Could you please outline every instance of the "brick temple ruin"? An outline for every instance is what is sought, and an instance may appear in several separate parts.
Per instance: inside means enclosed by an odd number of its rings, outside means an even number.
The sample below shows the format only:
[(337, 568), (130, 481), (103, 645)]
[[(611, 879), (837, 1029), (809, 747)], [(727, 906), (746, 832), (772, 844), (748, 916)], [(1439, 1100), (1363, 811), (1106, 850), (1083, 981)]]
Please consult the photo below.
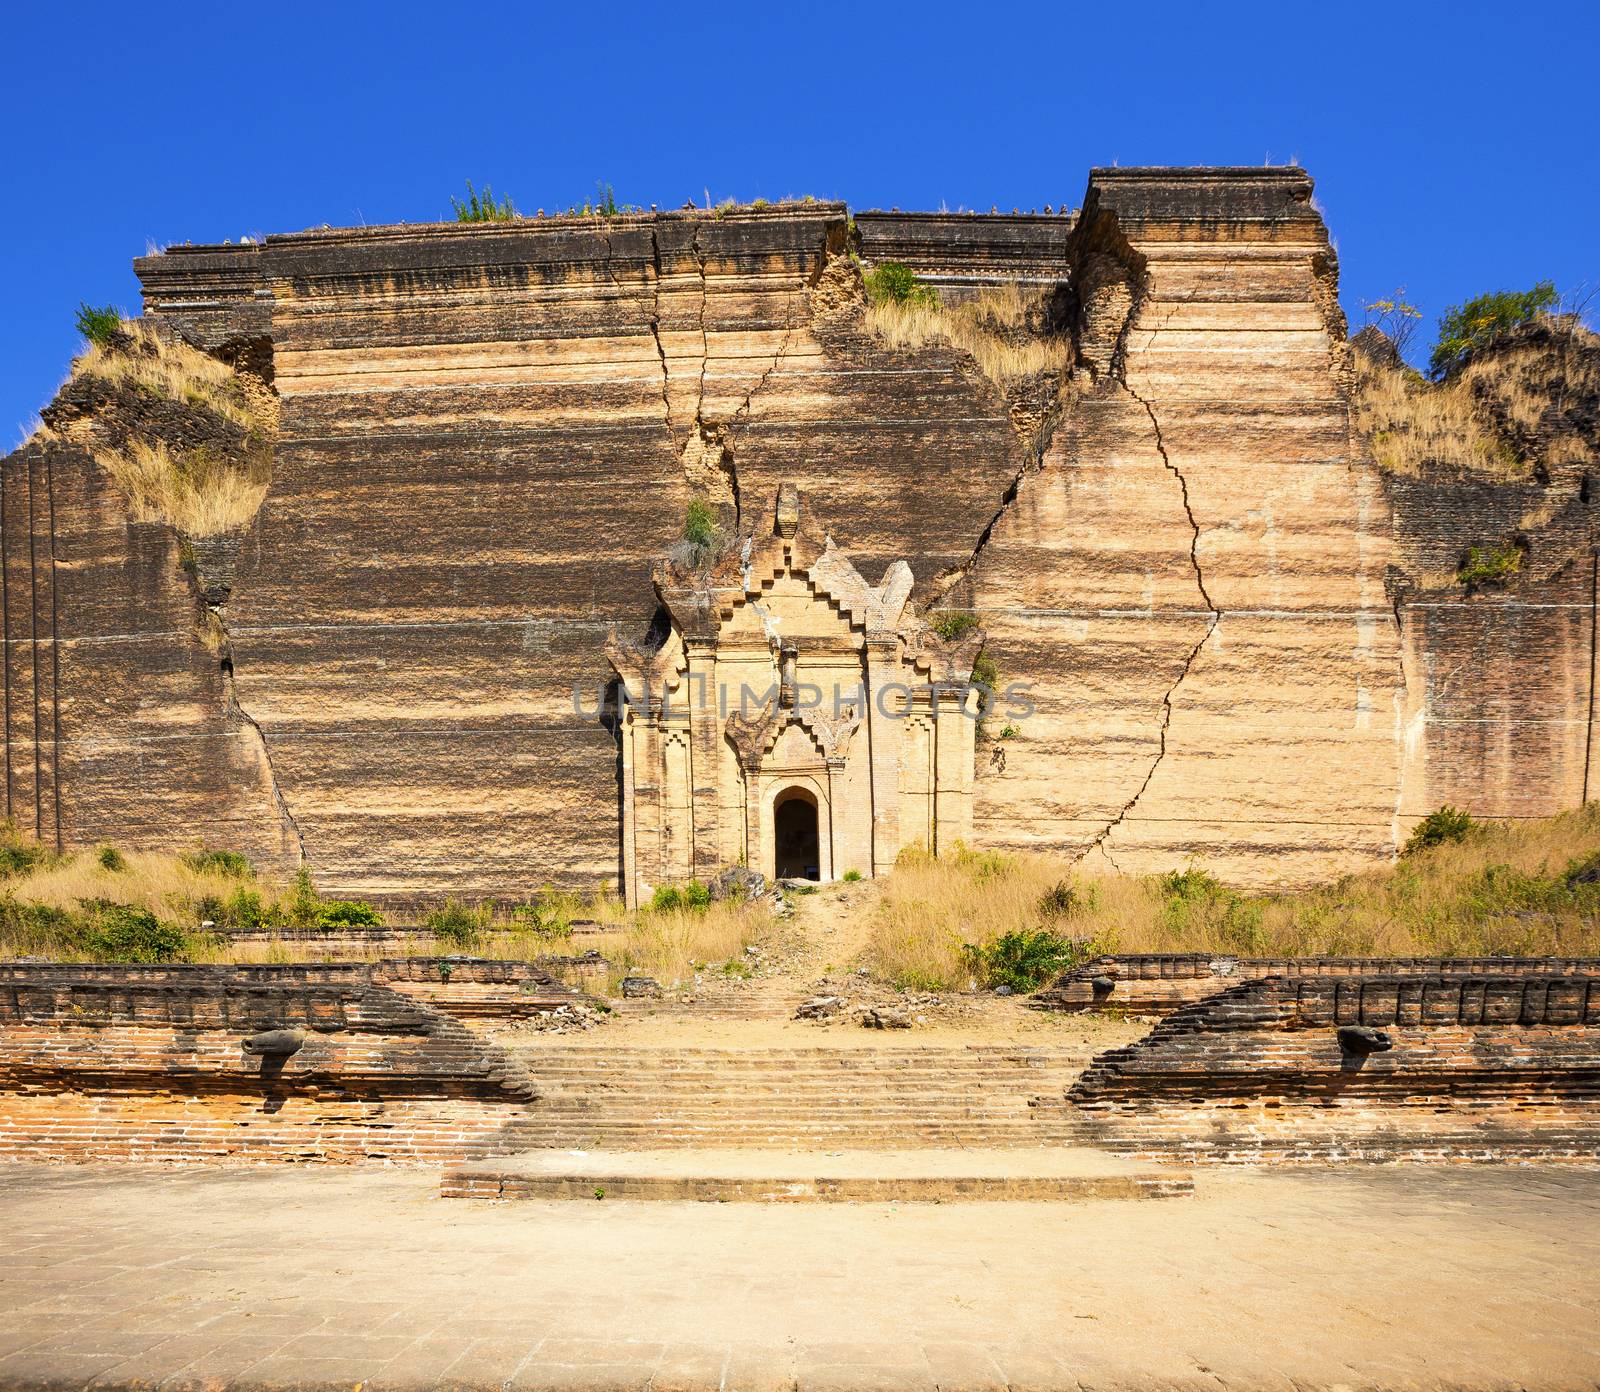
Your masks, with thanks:
[[(1413, 476), (1380, 468), (1352, 427), (1353, 363), (1330, 238), (1300, 169), (1094, 169), (1078, 210), (1044, 215), (856, 213), (836, 203), (311, 231), (140, 257), (146, 324), (218, 359), (273, 400), (270, 486), (247, 521), (188, 532), (139, 512), (92, 452), (94, 434), (142, 425), (188, 440), (197, 412), (72, 379), (0, 473), (0, 607), (6, 815), (49, 847), (226, 845), (279, 875), (309, 865), (324, 892), (395, 902), (524, 897), (533, 885), (619, 884), (629, 902), (733, 866), (821, 881), (880, 874), (908, 847), (1099, 852), (1118, 870), (1162, 873), (1193, 859), (1235, 885), (1301, 885), (1391, 860), (1415, 821), (1447, 801), (1496, 819), (1550, 815), (1594, 796), (1599, 578), (1591, 464), (1569, 451), (1524, 478)], [(1042, 991), (1032, 1006), (1161, 1018), (1116, 1047), (993, 1044), (920, 1049), (513, 1047), (493, 1032), (582, 1004), (582, 993), (538, 967), (455, 958), (222, 967), (0, 963), (0, 1153), (50, 1159), (300, 1160), (448, 1166), (447, 1193), (507, 1197), (603, 1190), (589, 1170), (550, 1174), (517, 1153), (783, 1144), (814, 1153), (898, 1144), (952, 1152), (1096, 1148), (1082, 1173), (920, 1175), (921, 1197), (1186, 1193), (1189, 1181), (1151, 1163), (1284, 1159), (1593, 1159), (1600, 965), (1586, 959), (1260, 959), (1196, 955), (1099, 958)], [(1019, 313), (991, 335), (1024, 366), (998, 373), (936, 332), (898, 342), (870, 320), (861, 271), (893, 262), (914, 270), (933, 311), (1015, 294)], [(1483, 591), (1454, 580), (1464, 546), (1516, 534), (1517, 584)], [(743, 1193), (882, 1196), (881, 1175), (757, 1176)], [(973, 690), (980, 662), (988, 686), (1026, 691), (1026, 715), (994, 714)], [(352, 927), (317, 950), (409, 951)], [(716, 1197), (706, 1174), (656, 1195)]]
[[(141, 520), (68, 426), (7, 456), (3, 470), (5, 814), (50, 845), (188, 846), (199, 829), (281, 873), (308, 862), (327, 891), (376, 899), (517, 896), (531, 883), (651, 885), (738, 858), (777, 866), (770, 830), (787, 804), (806, 871), (872, 873), (896, 845), (960, 836), (992, 849), (1099, 850), (1122, 870), (1165, 871), (1193, 856), (1235, 884), (1302, 884), (1390, 859), (1416, 819), (1448, 801), (1487, 817), (1541, 816), (1580, 804), (1595, 788), (1595, 504), (1579, 463), (1518, 481), (1416, 479), (1379, 470), (1351, 429), (1351, 361), (1328, 233), (1301, 169), (1094, 169), (1076, 212), (1044, 215), (854, 214), (839, 203), (305, 231), (235, 246), (175, 246), (137, 261), (147, 321), (259, 373), (278, 398), (271, 487), (248, 525), (204, 538)], [(695, 664), (712, 628), (689, 629), (651, 569), (679, 543), (688, 503), (707, 499), (728, 535), (768, 536), (772, 503), (786, 483), (859, 576), (895, 579), (833, 608), (829, 644), (862, 665), (910, 663), (928, 625), (954, 613), (981, 619), (987, 660), (1032, 693), (1033, 714), (969, 752), (967, 721), (829, 727), (783, 715), (757, 770), (727, 724), (671, 734), (607, 708), (578, 719), (572, 697), (666, 656), (616, 647), (652, 630)], [(1037, 304), (1021, 334), (1060, 365), (1001, 388), (943, 339), (895, 347), (867, 327), (856, 262), (908, 264), (948, 305), (1011, 286)], [(1438, 585), (1466, 545), (1516, 532), (1527, 546), (1517, 585), (1496, 593)], [(787, 660), (781, 628), (739, 650), (771, 676)], [(809, 807), (833, 828), (809, 859)]]

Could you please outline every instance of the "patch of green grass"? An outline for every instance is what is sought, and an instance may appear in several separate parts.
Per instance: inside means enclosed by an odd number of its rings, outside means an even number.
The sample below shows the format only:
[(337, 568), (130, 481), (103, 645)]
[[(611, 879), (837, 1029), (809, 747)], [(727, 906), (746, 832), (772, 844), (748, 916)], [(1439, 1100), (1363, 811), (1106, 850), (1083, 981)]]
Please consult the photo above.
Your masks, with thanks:
[(122, 330), (123, 317), (119, 309), (114, 305), (93, 306), (81, 301), (75, 316), (75, 326), (85, 339), (102, 347), (110, 343)]
[(930, 617), (929, 624), (933, 631), (942, 639), (948, 642), (959, 638), (981, 625), (981, 617), (973, 611), (952, 610), (941, 612)]
[(721, 532), (716, 511), (708, 499), (698, 496), (691, 499), (686, 508), (682, 531), (683, 540), (702, 554), (710, 552), (720, 540)]
[(514, 907), (510, 912), (513, 922), (537, 936), (552, 938), (566, 938), (572, 935), (572, 920), (581, 907), (581, 902), (575, 894), (556, 891), (547, 885), (537, 899)]
[(8, 826), (0, 837), (0, 878), (8, 878), (25, 875), (49, 863), (51, 855), (43, 846), (36, 842), (23, 839)]
[(1457, 582), (1470, 591), (1485, 585), (1499, 585), (1514, 577), (1520, 570), (1524, 554), (1522, 548), (1514, 544), (1504, 547), (1485, 548), (1471, 547), (1457, 572)]
[(219, 849), (207, 849), (185, 853), (180, 856), (182, 863), (196, 873), (214, 873), (235, 878), (245, 879), (254, 878), (254, 867), (248, 858), (241, 853)]
[(841, 878), (843, 882), (850, 883), (860, 882), (863, 878), (862, 873), (857, 869), (849, 869), (844, 872)]
[(127, 869), (126, 859), (116, 847), (109, 845), (102, 845), (96, 851), (96, 862), (105, 870), (115, 873), (121, 873)]
[(653, 893), (649, 909), (655, 912), (692, 911), (703, 912), (708, 909), (712, 901), (709, 886), (692, 878), (685, 886), (668, 885), (658, 886)]
[(1157, 880), (1163, 899), (1159, 913), (1163, 928), (1175, 937), (1210, 935), (1220, 939), (1230, 950), (1245, 955), (1257, 955), (1263, 951), (1265, 940), (1263, 933), (1264, 906), (1261, 900), (1228, 889), (1210, 874), (1196, 867), (1188, 867), (1181, 871), (1168, 872)]
[(368, 902), (357, 900), (325, 900), (322, 905), (318, 917), (318, 926), (325, 929), (358, 926), (382, 926), (383, 920), (378, 910)]
[(864, 275), (865, 288), (870, 300), (875, 304), (892, 303), (903, 305), (923, 304), (931, 306), (937, 303), (937, 296), (932, 288), (919, 282), (911, 268), (899, 262), (881, 262)]
[(461, 223), (483, 223), (516, 220), (519, 215), (510, 196), (497, 201), (488, 183), (480, 196), (470, 179), (466, 183), (468, 197), (464, 200), (452, 197), (451, 203), (457, 221)]

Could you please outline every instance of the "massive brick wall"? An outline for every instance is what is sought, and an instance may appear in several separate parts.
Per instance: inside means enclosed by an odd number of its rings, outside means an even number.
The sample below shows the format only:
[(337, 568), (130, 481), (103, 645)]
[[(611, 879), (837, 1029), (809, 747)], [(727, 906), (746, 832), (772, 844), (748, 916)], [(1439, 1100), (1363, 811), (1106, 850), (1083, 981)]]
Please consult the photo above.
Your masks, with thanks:
[[(1474, 479), (1425, 482), (1400, 476), (1392, 481), (1397, 542), (1396, 614), (1402, 628), (1406, 694), (1402, 812), (1409, 818), (1447, 803), (1496, 817), (1541, 817), (1600, 796), (1600, 770), (1595, 761), (1596, 602), (1600, 592), (1596, 547), (1600, 540), (1600, 491), (1588, 482), (1600, 463), (1599, 441), (1588, 469), (1570, 463), (1551, 479), (1501, 483)], [(1416, 584), (1412, 577), (1452, 576), (1468, 546), (1496, 547), (1512, 536), (1529, 546), (1518, 583), (1510, 589), (1467, 594), (1459, 587)]]
[[(1369, 974), (1336, 978), (1270, 978), (1248, 982), (1171, 1014), (1142, 1042), (1099, 1056), (1067, 1096), (1085, 1138), (1129, 1154), (1254, 1162), (1266, 1159), (1483, 1160), (1514, 1158), (1593, 1160), (1600, 1141), (1600, 975), (1413, 977)], [(1361, 1056), (1343, 1046), (1338, 1030), (1353, 1026), (1380, 1029), (1390, 1035), (1392, 1049)]]
[(225, 673), (200, 637), (200, 606), (171, 528), (130, 520), (125, 497), (80, 448), (33, 443), (5, 458), (0, 476), (0, 624), (4, 630), (5, 816), (49, 846), (85, 845), (101, 840), (175, 847), (206, 839), (247, 849), (268, 863), (282, 863), (290, 853), (271, 794), (270, 771), (259, 736), (236, 709)]
[[(952, 353), (891, 354), (848, 322), (821, 323), (810, 290), (846, 235), (845, 210), (827, 206), (722, 219), (688, 215), (466, 229), (385, 229), (282, 237), (240, 252), (270, 295), (275, 380), (283, 402), (274, 490), (243, 544), (228, 613), (239, 702), (266, 736), (280, 793), (320, 878), (354, 893), (525, 893), (530, 882), (614, 879), (618, 855), (616, 750), (609, 730), (574, 717), (571, 692), (605, 683), (604, 638), (611, 624), (642, 633), (655, 611), (648, 565), (677, 539), (687, 501), (698, 490), (764, 509), (783, 478), (800, 480), (819, 516), (871, 577), (903, 555), (925, 580), (965, 558), (1015, 469), (1004, 407)], [(141, 262), (154, 315), (235, 314), (234, 299), (197, 311), (183, 271), (188, 252)], [(196, 252), (209, 284), (219, 255)]]
[[(218, 967), (115, 967), (0, 964), (0, 1156), (32, 1159), (288, 1161), (438, 1163), (492, 1153), (514, 1145), (512, 1129), (535, 1093), (519, 1066), (445, 1014), (379, 984), (368, 966)], [(281, 1061), (246, 1054), (240, 1043), (257, 1032), (296, 1028), (305, 1034), (300, 1050)], [(413, 973), (402, 965), (393, 971), (402, 981)]]
[(1003, 670), (1034, 682), (1040, 704), (979, 785), (977, 834), (990, 845), (1094, 849), (1125, 870), (1161, 871), (1193, 855), (1236, 879), (1305, 881), (1386, 855), (1396, 832), (1398, 651), (1383, 583), (1391, 525), (1379, 477), (1349, 449), (1346, 370), (1326, 230), (1310, 202), (1311, 181), (1296, 171), (1099, 171), (1092, 176), (1073, 247), (1081, 367), (1051, 443), (997, 523), (964, 588), (969, 603), (986, 614)]
[[(902, 555), (916, 568), (918, 598), (982, 611), (1003, 679), (1031, 681), (1038, 710), (1013, 739), (981, 748), (975, 826), (985, 844), (1099, 853), (1128, 870), (1166, 869), (1193, 857), (1238, 883), (1299, 883), (1387, 857), (1414, 817), (1449, 799), (1486, 815), (1538, 814), (1576, 803), (1593, 785), (1594, 566), (1570, 546), (1512, 596), (1431, 596), (1385, 582), (1440, 563), (1485, 510), (1519, 523), (1538, 500), (1526, 487), (1483, 496), (1381, 479), (1348, 437), (1348, 375), (1328, 236), (1300, 170), (1096, 170), (1076, 215), (861, 214), (854, 236), (867, 259), (907, 259), (957, 298), (990, 283), (1059, 284), (1076, 312), (1078, 366), (1039, 457), (1023, 454), (1001, 396), (962, 353), (939, 346), (889, 351), (834, 294), (852, 232), (843, 206), (306, 232), (239, 247), (178, 247), (138, 262), (149, 316), (224, 354), (248, 350), (280, 390), (282, 430), (271, 493), (251, 526), (200, 556), (200, 580), (225, 571), (227, 651), (207, 647), (197, 585), (170, 530), (130, 521), (118, 492), (81, 450), (38, 442), (7, 458), (0, 480), (8, 813), (52, 843), (229, 844), (286, 871), (305, 857), (327, 889), (382, 898), (524, 894), (544, 881), (580, 885), (616, 877), (620, 849), (616, 742), (604, 722), (574, 717), (571, 690), (604, 684), (606, 630), (643, 631), (653, 614), (648, 564), (675, 540), (694, 493), (759, 516), (785, 477), (871, 580)], [(1543, 526), (1588, 527), (1586, 490)]]
[(1481, 957), (1437, 958), (1364, 958), (1358, 957), (1248, 958), (1212, 953), (1103, 955), (1075, 968), (1032, 998), (1040, 1008), (1066, 1011), (1119, 1010), (1140, 1014), (1165, 1015), (1184, 1005), (1210, 998), (1242, 982), (1267, 977), (1342, 977), (1377, 974), (1386, 976), (1495, 975), (1600, 975), (1600, 959)]

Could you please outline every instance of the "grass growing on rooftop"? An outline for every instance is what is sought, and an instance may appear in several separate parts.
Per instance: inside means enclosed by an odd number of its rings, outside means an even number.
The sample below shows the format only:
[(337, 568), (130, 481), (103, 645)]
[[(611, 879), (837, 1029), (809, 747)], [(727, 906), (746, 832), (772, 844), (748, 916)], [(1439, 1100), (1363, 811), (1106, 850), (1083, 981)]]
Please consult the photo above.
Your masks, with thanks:
[(457, 223), (479, 223), (517, 220), (519, 215), (510, 195), (497, 200), (487, 183), (480, 194), (475, 188), (471, 180), (466, 180), (467, 199), (452, 197), (450, 201)]

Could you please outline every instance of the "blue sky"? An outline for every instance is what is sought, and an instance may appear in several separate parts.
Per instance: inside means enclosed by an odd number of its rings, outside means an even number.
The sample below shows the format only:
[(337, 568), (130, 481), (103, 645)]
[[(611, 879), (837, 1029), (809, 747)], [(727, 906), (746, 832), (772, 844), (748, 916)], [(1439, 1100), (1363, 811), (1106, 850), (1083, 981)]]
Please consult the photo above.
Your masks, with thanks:
[(838, 196), (860, 209), (1076, 205), (1093, 164), (1302, 163), (1313, 175), (1341, 257), (1345, 305), (1359, 325), (1361, 304), (1402, 284), (1429, 315), (1484, 289), (1600, 282), (1600, 127), (1593, 95), (1600, 55), (1600, 7), (1594, 4), (1170, 5), (922, 3), (914, 6), (536, 4), (298, 3), (129, 6), (22, 1), (0, 16), (6, 97), (0, 123), (0, 447), (9, 447), (59, 383), (78, 344), (71, 322), (79, 300), (138, 306), (130, 260), (152, 243), (211, 241), (316, 225), (440, 219), (468, 177), (513, 195), (523, 210), (580, 202), (604, 178), (622, 201), (675, 207), (688, 198)]

